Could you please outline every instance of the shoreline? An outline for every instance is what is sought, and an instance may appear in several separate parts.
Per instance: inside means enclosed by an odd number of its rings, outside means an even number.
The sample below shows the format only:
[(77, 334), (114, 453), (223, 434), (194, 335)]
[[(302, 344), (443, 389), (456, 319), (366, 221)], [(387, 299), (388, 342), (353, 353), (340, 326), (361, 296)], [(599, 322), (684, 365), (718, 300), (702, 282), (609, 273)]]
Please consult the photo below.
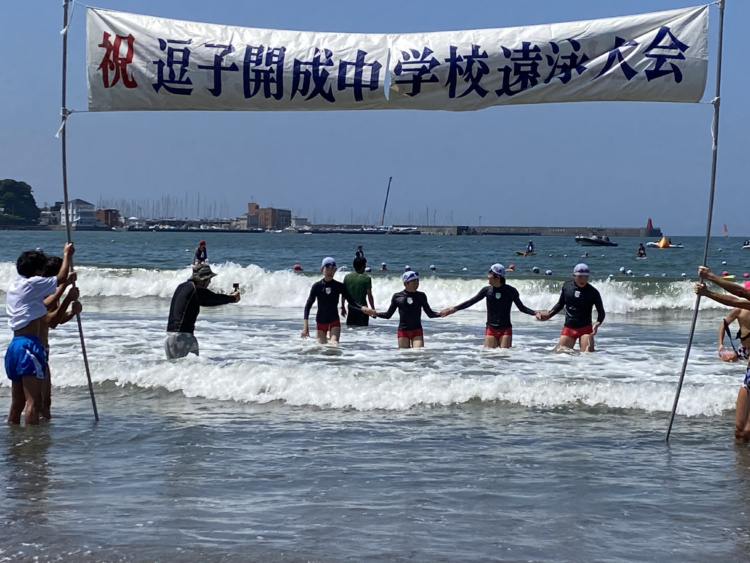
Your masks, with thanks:
[[(233, 229), (221, 227), (204, 228), (177, 226), (155, 221), (145, 227), (112, 228), (104, 227), (72, 227), (70, 231), (81, 232), (103, 232), (107, 233), (122, 232), (229, 233), (244, 233), (248, 234), (267, 233), (304, 234), (397, 235), (477, 236), (576, 236), (580, 235), (591, 236), (659, 238), (663, 236), (661, 228), (619, 227), (553, 227), (533, 226), (529, 227), (509, 226), (439, 226), (399, 225), (388, 227), (366, 227), (350, 225), (334, 225), (330, 224), (301, 227), (288, 227), (282, 230), (242, 229)], [(24, 226), (1, 226), (0, 231), (65, 231), (64, 226), (26, 225)]]

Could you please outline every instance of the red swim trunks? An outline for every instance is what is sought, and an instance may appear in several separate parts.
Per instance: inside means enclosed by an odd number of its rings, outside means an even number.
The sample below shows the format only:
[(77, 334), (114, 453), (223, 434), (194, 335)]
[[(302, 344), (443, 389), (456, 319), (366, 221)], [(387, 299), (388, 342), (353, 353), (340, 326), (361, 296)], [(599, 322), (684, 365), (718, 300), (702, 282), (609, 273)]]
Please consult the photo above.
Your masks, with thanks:
[(563, 326), (562, 330), (561, 335), (568, 336), (576, 340), (584, 335), (592, 334), (593, 330), (592, 325), (588, 325), (583, 327), (577, 328), (572, 328)]
[(420, 329), (410, 330), (398, 330), (397, 335), (398, 338), (407, 338), (411, 340), (417, 337), (423, 337), (423, 330), (421, 327)]
[(488, 324), (486, 327), (485, 336), (491, 336), (499, 340), (504, 336), (512, 336), (512, 327), (507, 328), (503, 329), (497, 329), (490, 327)]
[(334, 321), (326, 324), (322, 323), (316, 323), (316, 327), (317, 331), (327, 332), (331, 329), (335, 327), (340, 327), (341, 325), (340, 320), (336, 320)]

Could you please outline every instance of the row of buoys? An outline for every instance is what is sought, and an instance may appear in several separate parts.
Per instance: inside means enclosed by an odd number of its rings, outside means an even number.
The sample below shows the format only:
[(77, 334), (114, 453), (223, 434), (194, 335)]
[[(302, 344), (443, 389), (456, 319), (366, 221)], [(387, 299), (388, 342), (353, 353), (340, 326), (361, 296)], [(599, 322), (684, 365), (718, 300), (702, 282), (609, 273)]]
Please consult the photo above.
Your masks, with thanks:
[[(634, 272), (630, 269), (626, 269), (625, 267), (619, 267), (619, 273), (634, 277)], [(304, 271), (300, 264), (294, 264), (292, 270), (296, 272), (302, 272)], [(535, 266), (531, 270), (533, 273), (537, 274), (541, 273), (541, 270)], [(507, 268), (508, 271), (515, 271), (515, 267), (514, 264), (510, 264)], [(433, 263), (428, 268), (435, 273), (437, 269)], [(544, 273), (546, 275), (551, 275), (553, 274), (552, 270), (547, 269)], [(725, 270), (721, 272), (721, 276), (728, 276), (729, 272)], [(750, 273), (746, 272), (742, 274), (744, 278), (750, 278)], [(410, 265), (406, 265), (403, 271), (411, 271)], [(365, 267), (365, 272), (369, 273), (372, 269), (369, 267)], [(687, 278), (687, 273), (682, 273), (680, 277)], [(646, 273), (643, 277), (650, 277), (650, 273)], [(609, 274), (607, 278), (613, 278), (614, 274)], [(381, 264), (381, 269), (386, 269), (382, 267), (387, 265), (384, 263)], [(465, 266), (461, 271), (469, 271)], [(666, 277), (666, 273), (662, 273), (660, 277)], [(726, 265), (726, 261), (722, 261), (722, 265)], [(750, 286), (750, 280), (745, 284)]]

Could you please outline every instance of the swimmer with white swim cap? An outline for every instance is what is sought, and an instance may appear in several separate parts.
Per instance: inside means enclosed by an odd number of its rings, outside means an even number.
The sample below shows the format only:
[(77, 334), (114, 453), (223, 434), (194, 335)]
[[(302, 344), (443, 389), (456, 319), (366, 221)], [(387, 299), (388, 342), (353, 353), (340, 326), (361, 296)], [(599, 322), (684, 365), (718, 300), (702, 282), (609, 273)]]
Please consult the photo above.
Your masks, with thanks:
[(468, 308), (485, 298), (487, 313), (487, 319), (484, 342), (484, 346), (488, 348), (510, 348), (512, 344), (511, 308), (513, 304), (523, 313), (536, 316), (538, 312), (527, 307), (522, 303), (519, 293), (515, 288), (506, 283), (505, 276), (505, 269), (502, 264), (496, 263), (491, 266), (487, 274), (488, 285), (484, 287), (472, 298), (456, 306), (444, 309), (440, 312), (440, 316), (447, 316)]
[[(585, 264), (581, 263), (575, 266), (573, 273), (573, 280), (568, 281), (563, 285), (558, 302), (548, 312), (539, 314), (537, 318), (544, 321), (554, 316), (565, 308), (565, 322), (555, 350), (573, 349), (578, 339), (580, 351), (594, 352), (594, 338), (605, 317), (605, 312), (600, 294), (596, 288), (589, 284), (590, 268)], [(596, 308), (598, 314), (596, 322), (592, 325), (592, 308)]]
[(389, 309), (385, 312), (377, 313), (378, 318), (390, 319), (398, 309), (400, 318), (397, 335), (399, 348), (424, 348), (424, 339), (421, 316), (423, 310), (429, 318), (440, 317), (439, 313), (432, 310), (428, 303), (427, 297), (423, 292), (419, 292), (419, 273), (412, 271), (407, 271), (402, 276), (404, 290), (393, 295)]

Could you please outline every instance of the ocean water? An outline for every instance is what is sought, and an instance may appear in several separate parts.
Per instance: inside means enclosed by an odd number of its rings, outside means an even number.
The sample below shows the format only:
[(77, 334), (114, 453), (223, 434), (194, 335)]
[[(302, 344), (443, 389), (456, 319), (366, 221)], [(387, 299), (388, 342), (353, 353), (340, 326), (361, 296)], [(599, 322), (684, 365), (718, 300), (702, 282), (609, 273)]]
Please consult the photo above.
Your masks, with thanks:
[[(59, 328), (52, 334), (53, 419), (34, 428), (8, 427), (0, 435), (0, 467), (6, 483), (0, 490), (0, 561), (612, 561), (747, 561), (750, 556), (750, 450), (732, 439), (734, 403), (745, 366), (722, 363), (716, 355), (718, 323), (727, 310), (704, 298), (670, 444), (664, 441), (695, 302), (692, 288), (703, 251), (702, 238), (681, 237), (685, 249), (649, 250), (645, 261), (634, 258), (639, 239), (619, 239), (617, 248), (581, 248), (570, 237), (534, 237), (537, 256), (516, 256), (528, 240), (520, 237), (463, 237), (111, 232), (74, 234), (85, 340), (101, 421), (94, 422), (75, 322)], [(608, 313), (593, 354), (554, 354), (562, 316), (543, 323), (514, 311), (514, 348), (489, 351), (482, 348), (485, 313), (482, 303), (444, 319), (424, 319), (426, 348), (406, 351), (396, 349), (396, 320), (372, 320), (370, 329), (344, 329), (339, 348), (300, 339), (302, 308), (323, 256), (336, 256), (341, 280), (359, 243), (373, 268), (386, 261), (389, 271), (373, 271), (376, 308), (386, 307), (407, 263), (422, 274), (421, 287), (436, 310), (472, 297), (484, 284), (490, 263), (515, 264), (507, 278), (530, 308), (549, 309), (576, 262), (587, 261)], [(171, 293), (189, 274), (188, 264), (199, 238), (207, 239), (210, 264), (219, 274), (211, 288), (226, 293), (238, 282), (244, 295), (239, 304), (202, 310), (196, 329), (202, 356), (165, 361), (163, 339)], [(61, 250), (65, 233), (0, 231), (0, 298), (13, 278), (18, 252), (38, 246), (51, 253)], [(750, 264), (740, 238), (716, 238), (711, 241), (708, 265), (742, 280)], [(8, 406), (11, 387), (3, 379), (0, 394)], [(8, 329), (0, 333), (0, 349), (12, 338)], [(294, 262), (303, 265), (303, 275), (289, 270)]]

